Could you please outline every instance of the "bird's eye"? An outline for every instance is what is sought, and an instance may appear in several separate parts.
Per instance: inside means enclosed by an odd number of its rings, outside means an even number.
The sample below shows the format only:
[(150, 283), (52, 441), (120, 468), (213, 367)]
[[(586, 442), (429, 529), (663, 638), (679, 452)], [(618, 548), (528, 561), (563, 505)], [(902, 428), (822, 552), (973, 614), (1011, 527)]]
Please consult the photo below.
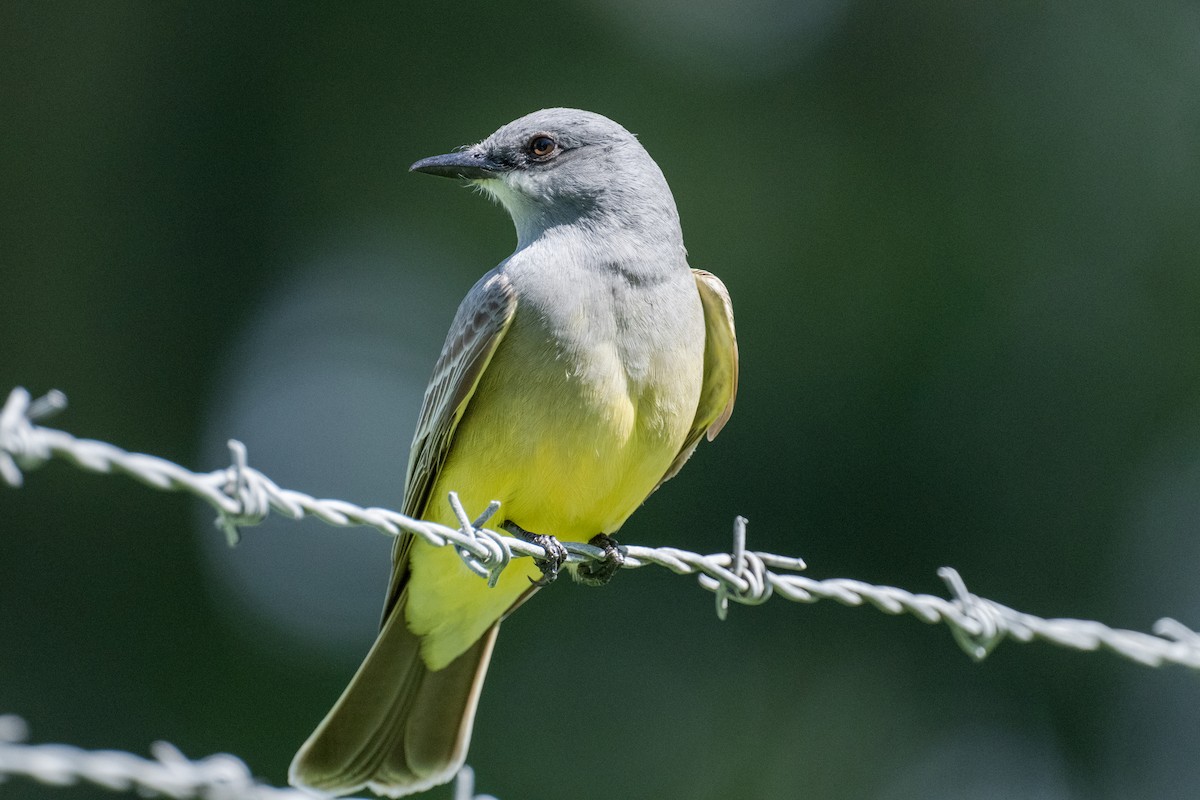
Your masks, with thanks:
[(553, 153), (557, 144), (553, 138), (545, 134), (539, 134), (531, 138), (527, 146), (528, 152), (536, 158), (545, 158)]

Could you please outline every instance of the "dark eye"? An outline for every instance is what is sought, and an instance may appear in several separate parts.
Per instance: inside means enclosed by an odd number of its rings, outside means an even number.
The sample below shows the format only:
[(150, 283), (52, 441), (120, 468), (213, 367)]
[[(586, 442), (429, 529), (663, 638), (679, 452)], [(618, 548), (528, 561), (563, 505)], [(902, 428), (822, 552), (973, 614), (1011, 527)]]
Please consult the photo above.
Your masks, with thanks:
[(548, 135), (544, 134), (539, 134), (531, 138), (527, 146), (528, 152), (536, 158), (544, 158), (552, 154), (556, 147), (556, 141)]

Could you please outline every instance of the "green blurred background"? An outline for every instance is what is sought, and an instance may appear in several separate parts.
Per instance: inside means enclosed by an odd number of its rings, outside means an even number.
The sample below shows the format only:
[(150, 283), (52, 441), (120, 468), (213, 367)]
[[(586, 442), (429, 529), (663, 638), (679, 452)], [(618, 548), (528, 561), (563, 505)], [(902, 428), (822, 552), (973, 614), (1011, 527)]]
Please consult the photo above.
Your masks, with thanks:
[[(457, 301), (477, 276), (509, 253), (515, 237), (502, 210), (449, 182), (406, 174), (411, 161), (480, 139), (504, 122), (545, 105), (581, 106), (611, 116), (639, 135), (674, 187), (693, 264), (718, 272), (733, 294), (744, 362), (735, 417), (623, 530), (624, 541), (726, 551), (733, 515), (749, 516), (752, 547), (806, 557), (813, 577), (850, 577), (942, 594), (935, 568), (953, 564), (977, 593), (1043, 616), (1079, 616), (1144, 630), (1163, 614), (1200, 625), (1200, 10), (1187, 2), (1042, 4), (583, 0), (506, 2), (457, 4), (17, 3), (0, 5), (0, 388), (64, 389), (73, 407), (49, 424), (208, 471), (226, 465), (225, 439), (244, 439), (252, 462), (285, 486), (366, 504), (397, 506), (418, 399)], [(1184, 669), (1149, 670), (1112, 657), (1009, 642), (979, 666), (960, 653), (946, 630), (839, 605), (736, 607), (723, 625), (691, 580), (643, 569), (598, 592), (559, 582), (506, 623), (478, 716), (471, 757), (481, 790), (516, 798), (1194, 798), (1200, 791), (1200, 686)], [(200, 503), (53, 463), (0, 497), (0, 710), (27, 717), (35, 740), (141, 751), (161, 737), (192, 755), (233, 751), (267, 781), (282, 783), (291, 754), (332, 703), (370, 643), (386, 583), (388, 541), (372, 532), (272, 521), (229, 551)], [(7, 782), (0, 796), (37, 798), (104, 794)]]

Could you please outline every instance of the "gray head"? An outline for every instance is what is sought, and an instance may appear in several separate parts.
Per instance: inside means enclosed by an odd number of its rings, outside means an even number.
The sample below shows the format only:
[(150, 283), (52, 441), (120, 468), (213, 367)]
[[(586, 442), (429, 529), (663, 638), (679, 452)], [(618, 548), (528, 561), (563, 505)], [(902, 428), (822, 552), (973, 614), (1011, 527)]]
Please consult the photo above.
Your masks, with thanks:
[(564, 225), (578, 225), (610, 235), (622, 232), (637, 233), (681, 243), (676, 206), (662, 173), (636, 138), (623, 127), (601, 115), (577, 109), (554, 108), (537, 111), (507, 124), (478, 144), (450, 154), (423, 159), (411, 165), (411, 170), (470, 181), (498, 199), (513, 217), (521, 247), (549, 229)]

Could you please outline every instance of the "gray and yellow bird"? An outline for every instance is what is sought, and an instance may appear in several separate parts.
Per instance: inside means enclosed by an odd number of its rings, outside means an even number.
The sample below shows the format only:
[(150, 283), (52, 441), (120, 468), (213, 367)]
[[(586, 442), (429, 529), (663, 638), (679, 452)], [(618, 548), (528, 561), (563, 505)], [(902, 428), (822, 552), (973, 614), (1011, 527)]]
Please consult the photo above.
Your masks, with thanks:
[[(514, 253), (476, 282), (457, 311), (424, 397), (407, 470), (404, 514), (458, 527), (445, 497), (452, 490), (474, 512), (499, 499), (502, 526), (547, 547), (545, 561), (516, 560), (492, 588), (468, 570), (451, 547), (436, 548), (410, 535), (398, 536), (393, 553), (393, 570), (378, 638), (342, 696), (295, 757), (288, 776), (293, 784), (333, 795), (367, 788), (389, 797), (418, 792), (451, 779), (465, 760), (475, 710), (501, 619), (539, 585), (554, 577), (564, 553), (554, 538), (595, 541), (617, 566), (620, 556), (610, 538), (651, 492), (678, 472), (703, 436), (715, 437), (732, 412), (738, 377), (738, 354), (730, 299), (723, 284), (711, 273), (689, 268), (675, 203), (661, 171), (632, 133), (601, 115), (558, 107), (535, 112), (502, 127), (476, 146), (413, 163), (411, 170), (465, 179), (500, 200), (515, 222), (518, 241)], [(588, 582), (603, 582), (612, 572), (603, 564), (578, 570)]]

